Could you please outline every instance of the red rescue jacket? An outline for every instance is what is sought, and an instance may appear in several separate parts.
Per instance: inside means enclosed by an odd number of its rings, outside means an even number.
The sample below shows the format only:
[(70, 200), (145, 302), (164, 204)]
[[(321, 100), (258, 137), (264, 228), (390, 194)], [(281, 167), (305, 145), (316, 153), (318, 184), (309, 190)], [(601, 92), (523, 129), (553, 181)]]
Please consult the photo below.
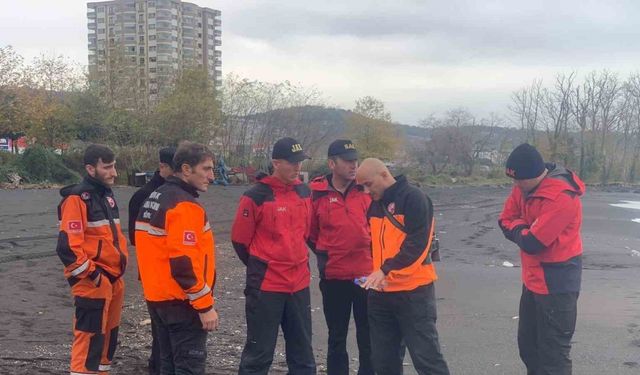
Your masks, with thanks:
[(322, 279), (352, 280), (357, 277), (366, 276), (372, 272), (371, 241), (371, 236), (366, 214), (371, 202), (370, 196), (364, 192), (362, 187), (354, 182), (348, 187), (344, 194), (334, 189), (330, 182), (332, 175), (315, 178), (310, 185), (312, 192), (312, 204), (313, 210), (309, 240), (309, 245), (318, 258), (318, 267)]
[(582, 264), (582, 243), (580, 233), (582, 218), (582, 207), (580, 198), (585, 192), (585, 185), (575, 173), (554, 164), (547, 164), (548, 174), (534, 190), (525, 195), (515, 185), (505, 203), (504, 208), (499, 220), (499, 224), (506, 238), (517, 244), (521, 250), (523, 282), (528, 289), (539, 294), (550, 294), (576, 292), (580, 290)]
[(308, 287), (310, 278), (306, 240), (308, 236), (311, 216), (311, 208), (310, 191), (307, 185), (299, 181), (293, 184), (285, 184), (273, 176), (266, 176), (245, 192), (240, 201), (232, 228), (232, 244), (240, 259), (247, 267), (247, 287), (257, 288), (265, 291), (293, 293)]

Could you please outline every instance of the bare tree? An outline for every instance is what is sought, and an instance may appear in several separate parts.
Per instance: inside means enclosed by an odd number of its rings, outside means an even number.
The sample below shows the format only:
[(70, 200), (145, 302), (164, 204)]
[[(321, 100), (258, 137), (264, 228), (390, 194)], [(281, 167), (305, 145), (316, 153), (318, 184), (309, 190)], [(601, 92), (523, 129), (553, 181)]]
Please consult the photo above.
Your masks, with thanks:
[(568, 147), (569, 136), (568, 131), (568, 125), (571, 114), (571, 97), (573, 94), (573, 87), (575, 76), (575, 71), (568, 75), (562, 74), (557, 75), (554, 87), (551, 90), (543, 89), (542, 100), (544, 110), (542, 120), (545, 126), (545, 131), (549, 145), (551, 160), (558, 160), (561, 156), (567, 161)]
[(525, 136), (525, 141), (536, 145), (536, 133), (538, 126), (539, 118), (542, 107), (542, 79), (535, 79), (529, 87), (513, 93), (512, 96), (512, 103), (509, 107), (509, 109), (516, 117)]

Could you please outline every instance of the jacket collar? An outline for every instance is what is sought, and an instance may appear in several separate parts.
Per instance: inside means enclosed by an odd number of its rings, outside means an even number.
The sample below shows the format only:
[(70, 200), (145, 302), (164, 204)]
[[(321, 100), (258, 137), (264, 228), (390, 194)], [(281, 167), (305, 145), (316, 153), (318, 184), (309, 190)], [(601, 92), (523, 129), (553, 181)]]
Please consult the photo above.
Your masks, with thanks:
[(112, 189), (97, 179), (88, 175), (84, 177), (83, 182), (90, 186), (92, 189), (94, 191), (101, 195), (104, 195), (112, 192)]
[(176, 185), (194, 197), (196, 198), (200, 197), (197, 189), (191, 185), (185, 182), (181, 179), (175, 176), (170, 176), (166, 178), (165, 183), (172, 184)]
[(259, 182), (269, 186), (275, 190), (293, 190), (295, 186), (296, 186), (302, 183), (298, 178), (291, 184), (286, 184), (276, 177), (272, 175), (269, 175), (259, 180)]
[(556, 164), (548, 163), (547, 162), (546, 167), (548, 171), (547, 175), (540, 183), (537, 187), (526, 195), (526, 198), (535, 197), (549, 198), (552, 199), (559, 195), (562, 191), (570, 191), (575, 193), (578, 195), (583, 195), (585, 191), (585, 186), (581, 179), (573, 172), (561, 166), (557, 166)]
[(165, 183), (165, 178), (164, 178), (160, 175), (159, 171), (156, 171), (153, 176), (149, 182), (154, 186), (160, 186)]
[[(328, 173), (327, 175), (314, 179), (310, 184), (310, 189), (317, 191), (334, 191), (340, 193), (333, 185), (332, 179), (333, 175)], [(346, 196), (352, 189), (356, 189), (362, 191), (362, 186), (357, 184), (354, 179), (349, 185), (345, 191), (344, 195)]]
[(385, 204), (392, 202), (395, 198), (398, 192), (398, 191), (402, 189), (408, 185), (406, 178), (403, 174), (396, 177), (396, 182), (384, 191), (383, 195), (382, 200)]

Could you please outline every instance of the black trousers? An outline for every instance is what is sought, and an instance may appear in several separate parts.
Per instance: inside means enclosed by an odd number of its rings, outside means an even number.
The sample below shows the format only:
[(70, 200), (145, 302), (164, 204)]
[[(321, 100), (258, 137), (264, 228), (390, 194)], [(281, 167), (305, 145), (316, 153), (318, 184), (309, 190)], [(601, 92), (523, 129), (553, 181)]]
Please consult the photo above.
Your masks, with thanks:
[(436, 327), (436, 304), (434, 287), (432, 283), (410, 291), (394, 292), (384, 292), (370, 291), (368, 301), (368, 311), (372, 348), (372, 358), (374, 370), (377, 375), (398, 375), (403, 373), (401, 342), (403, 341), (408, 349), (416, 371), (421, 375), (449, 375), (448, 367), (441, 352)]
[(323, 308), (328, 330), (327, 375), (349, 375), (349, 358), (346, 347), (347, 338), (352, 308), (356, 329), (356, 336), (359, 353), (359, 364), (358, 375), (374, 375), (371, 359), (371, 348), (367, 310), (367, 291), (350, 280), (329, 280), (321, 279), (319, 285), (323, 298)]
[(199, 315), (186, 301), (184, 304), (148, 305), (152, 322), (155, 327), (159, 349), (160, 375), (204, 375), (207, 354), (206, 347), (207, 331), (203, 330)]
[(281, 325), (285, 341), (286, 359), (290, 375), (316, 375), (316, 368), (312, 345), (312, 332), (309, 287), (295, 293), (267, 292), (252, 288), (245, 289), (246, 303), (247, 339), (241, 357), (239, 375), (259, 374), (264, 375), (268, 374), (272, 361), (278, 334), (278, 329)]
[[(151, 324), (151, 330), (152, 340), (150, 358), (149, 356), (148, 363), (149, 375), (160, 375), (160, 367), (161, 367), (159, 342), (158, 342), (156, 325)], [(151, 310), (148, 305), (149, 314), (151, 315)]]
[(519, 311), (518, 341), (520, 356), (527, 368), (527, 375), (572, 375), (572, 362), (570, 356), (571, 342), (575, 329), (577, 313), (577, 301), (579, 293), (568, 293), (544, 295), (537, 294), (523, 287)]

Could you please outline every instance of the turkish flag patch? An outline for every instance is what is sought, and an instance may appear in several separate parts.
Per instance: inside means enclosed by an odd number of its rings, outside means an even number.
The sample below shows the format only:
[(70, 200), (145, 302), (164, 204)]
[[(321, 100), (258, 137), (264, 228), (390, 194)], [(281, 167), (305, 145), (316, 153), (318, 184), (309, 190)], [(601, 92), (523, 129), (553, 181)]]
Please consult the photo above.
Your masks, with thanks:
[(195, 245), (196, 243), (196, 237), (195, 232), (191, 231), (184, 231), (183, 238), (183, 244), (186, 245)]
[(82, 232), (82, 222), (78, 220), (73, 220), (68, 222), (68, 232), (71, 233), (78, 233)]

